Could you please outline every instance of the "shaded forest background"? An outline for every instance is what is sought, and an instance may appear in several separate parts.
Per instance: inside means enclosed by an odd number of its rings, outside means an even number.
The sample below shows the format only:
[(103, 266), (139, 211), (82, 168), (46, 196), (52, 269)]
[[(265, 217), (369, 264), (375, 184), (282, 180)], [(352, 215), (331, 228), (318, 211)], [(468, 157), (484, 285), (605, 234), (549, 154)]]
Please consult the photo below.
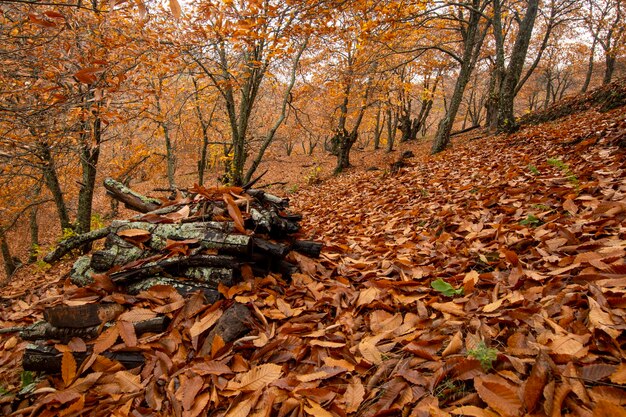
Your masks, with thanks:
[(83, 233), (115, 216), (118, 209), (106, 200), (100, 182), (107, 175), (145, 192), (160, 188), (163, 198), (178, 187), (218, 183), (244, 184), (269, 169), (263, 181), (284, 194), (341, 172), (352, 165), (385, 167), (408, 142), (431, 139), (434, 154), (449, 146), (451, 133), (479, 125), (489, 133), (516, 131), (519, 116), (550, 107), (556, 100), (603, 85), (624, 74), (624, 0), (337, 1), (211, 1), (179, 2), (73, 0), (46, 2), (9, 0), (0, 3), (0, 242), (7, 277), (22, 263), (37, 262), (46, 269), (40, 258), (59, 237)]

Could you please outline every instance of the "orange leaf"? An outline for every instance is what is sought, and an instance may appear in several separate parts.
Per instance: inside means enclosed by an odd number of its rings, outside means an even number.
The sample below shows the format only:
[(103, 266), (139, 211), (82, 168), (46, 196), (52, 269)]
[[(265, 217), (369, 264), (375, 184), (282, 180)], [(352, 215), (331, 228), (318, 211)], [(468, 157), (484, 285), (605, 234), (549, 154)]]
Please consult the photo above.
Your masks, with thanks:
[(199, 376), (195, 376), (187, 381), (184, 386), (183, 395), (183, 400), (182, 402), (184, 410), (190, 410), (193, 406), (197, 395), (203, 387), (203, 378)]
[(235, 227), (238, 231), (242, 233), (246, 233), (243, 218), (241, 212), (239, 208), (236, 204), (233, 198), (228, 194), (223, 194), (223, 198), (227, 206), (228, 212), (230, 216), (234, 221)]
[(148, 237), (152, 235), (149, 231), (142, 229), (127, 229), (117, 232), (118, 236), (123, 237), (135, 238), (140, 237)]
[(108, 349), (114, 345), (119, 335), (118, 331), (117, 326), (113, 326), (106, 329), (98, 338), (94, 346), (94, 353), (99, 354), (103, 352)]
[(80, 70), (73, 75), (79, 82), (87, 84), (94, 84), (97, 80), (97, 74), (103, 72), (103, 69), (99, 67), (92, 67), (86, 68)]
[(626, 410), (618, 405), (616, 405), (604, 400), (600, 400), (597, 404), (593, 410), (593, 417), (626, 417)]
[(282, 367), (279, 365), (269, 363), (271, 364), (266, 364), (255, 367), (238, 378), (239, 381), (233, 380), (229, 381), (226, 387), (227, 390), (248, 391), (259, 391), (270, 383), (278, 379), (282, 373)]
[(170, 0), (170, 8), (174, 17), (177, 19), (179, 19), (182, 13), (180, 5), (177, 0)]
[(77, 365), (74, 357), (72, 353), (68, 351), (64, 351), (62, 358), (62, 378), (64, 383), (66, 387), (69, 386), (76, 376)]
[(123, 321), (119, 320), (116, 324), (120, 336), (128, 348), (129, 347), (133, 347), (137, 346), (137, 338), (134, 327), (132, 323), (128, 321)]

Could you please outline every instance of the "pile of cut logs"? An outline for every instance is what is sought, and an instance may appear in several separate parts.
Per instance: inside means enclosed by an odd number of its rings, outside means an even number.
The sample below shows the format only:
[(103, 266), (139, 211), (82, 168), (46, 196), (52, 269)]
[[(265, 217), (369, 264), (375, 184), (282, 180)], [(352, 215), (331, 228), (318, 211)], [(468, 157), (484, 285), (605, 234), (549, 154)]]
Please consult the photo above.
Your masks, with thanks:
[[(144, 196), (111, 179), (106, 179), (104, 184), (108, 194), (140, 214), (128, 220), (114, 220), (110, 226), (64, 240), (43, 260), (52, 262), (77, 249), (89, 247), (95, 240), (106, 238), (103, 249), (94, 251), (90, 256), (82, 256), (75, 263), (70, 275), (72, 282), (80, 286), (88, 285), (103, 275), (130, 294), (136, 294), (155, 285), (170, 285), (183, 295), (202, 291), (207, 303), (214, 303), (221, 297), (218, 286), (233, 286), (244, 276), (264, 276), (271, 272), (281, 275), (286, 280), (299, 271), (298, 260), (299, 256), (318, 257), (322, 248), (322, 243), (296, 239), (301, 216), (287, 211), (288, 199), (278, 197), (260, 190), (235, 187), (206, 188), (198, 185), (177, 194), (172, 200), (164, 201)], [(28, 340), (58, 339), (64, 342), (78, 336), (86, 340), (94, 338), (121, 313), (121, 305), (104, 303), (75, 306), (56, 306), (45, 311), (46, 321), (19, 330), (22, 338)], [(26, 350), (23, 361), (24, 369), (49, 372), (59, 372), (62, 354), (51, 346), (33, 344)], [(235, 303), (225, 312), (215, 328), (224, 341), (233, 340), (247, 331), (246, 322), (250, 321), (250, 313), (246, 307)], [(165, 331), (169, 323), (167, 317), (158, 317), (134, 323), (136, 334)], [(112, 352), (110, 356), (129, 367), (137, 366), (144, 359), (136, 352)]]

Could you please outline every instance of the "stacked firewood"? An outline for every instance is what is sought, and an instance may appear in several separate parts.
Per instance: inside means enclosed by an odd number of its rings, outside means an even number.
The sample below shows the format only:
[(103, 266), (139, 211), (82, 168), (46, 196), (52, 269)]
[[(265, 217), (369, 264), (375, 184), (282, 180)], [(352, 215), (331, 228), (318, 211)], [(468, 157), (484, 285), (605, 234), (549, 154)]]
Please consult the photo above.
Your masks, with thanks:
[[(96, 240), (105, 238), (104, 248), (77, 259), (69, 276), (75, 285), (86, 286), (103, 279), (129, 294), (137, 294), (156, 285), (169, 285), (182, 295), (201, 292), (208, 304), (221, 299), (220, 288), (233, 286), (244, 277), (265, 276), (270, 273), (279, 274), (286, 280), (299, 270), (298, 265), (303, 256), (318, 257), (322, 248), (321, 243), (296, 239), (301, 216), (287, 211), (289, 201), (260, 190), (235, 187), (206, 188), (198, 185), (179, 193), (171, 200), (160, 200), (144, 196), (111, 179), (105, 179), (105, 186), (109, 194), (140, 214), (128, 220), (115, 220), (107, 227), (65, 240), (43, 259), (50, 263), (75, 250), (88, 247)], [(53, 307), (45, 312), (46, 321), (19, 330), (23, 339), (32, 340), (56, 339), (65, 342), (76, 336), (86, 340), (96, 338), (123, 310), (119, 304), (104, 304)], [(61, 355), (54, 347), (44, 344), (33, 344), (25, 351), (24, 368), (37, 371), (58, 372), (61, 367)], [(223, 316), (224, 325), (215, 327), (227, 332), (219, 335), (225, 341), (239, 336), (247, 331), (246, 323), (250, 321), (248, 309), (239, 304), (233, 304)], [(168, 319), (164, 316), (134, 323), (135, 333), (162, 332), (168, 327)], [(110, 357), (130, 367), (136, 366), (143, 358), (135, 352), (116, 352)]]

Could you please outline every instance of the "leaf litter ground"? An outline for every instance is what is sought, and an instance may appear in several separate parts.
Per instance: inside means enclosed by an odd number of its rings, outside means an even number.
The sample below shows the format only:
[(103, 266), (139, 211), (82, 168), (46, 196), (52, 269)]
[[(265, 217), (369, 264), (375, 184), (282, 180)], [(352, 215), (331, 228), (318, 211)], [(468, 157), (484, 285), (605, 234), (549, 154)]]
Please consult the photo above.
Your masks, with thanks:
[[(78, 366), (64, 353), (63, 374), (37, 379), (28, 392), (19, 393), (21, 357), (26, 344), (13, 335), (1, 335), (0, 375), (5, 391), (0, 404), (7, 413), (18, 407), (14, 415), (313, 416), (515, 416), (530, 415), (625, 416), (626, 399), (626, 264), (626, 176), (623, 150), (613, 145), (626, 131), (623, 108), (605, 113), (592, 110), (542, 125), (528, 127), (511, 136), (486, 137), (477, 132), (459, 138), (448, 152), (429, 158), (426, 144), (417, 145), (409, 165), (393, 176), (384, 171), (352, 172), (298, 192), (292, 200), (295, 209), (304, 215), (306, 237), (324, 240), (326, 246), (319, 261), (299, 256), (300, 272), (288, 283), (273, 275), (252, 278), (223, 291), (226, 301), (206, 307), (198, 295), (185, 302), (167, 288), (158, 288), (135, 297), (94, 289), (78, 289), (64, 280), (48, 284), (41, 275), (33, 289), (19, 292), (9, 286), (0, 315), (3, 327), (28, 324), (40, 319), (44, 308), (60, 303), (73, 304), (111, 300), (125, 305), (127, 319), (165, 313), (174, 320), (166, 333), (132, 338), (114, 338), (124, 326), (113, 326), (92, 343), (95, 351), (132, 348), (145, 354), (146, 366), (129, 371), (102, 356), (94, 356), (90, 366)], [(254, 331), (229, 346), (214, 341), (210, 354), (196, 355), (213, 323), (232, 300), (247, 304), (256, 318)], [(85, 349), (85, 342), (74, 340), (56, 348), (66, 352)]]

